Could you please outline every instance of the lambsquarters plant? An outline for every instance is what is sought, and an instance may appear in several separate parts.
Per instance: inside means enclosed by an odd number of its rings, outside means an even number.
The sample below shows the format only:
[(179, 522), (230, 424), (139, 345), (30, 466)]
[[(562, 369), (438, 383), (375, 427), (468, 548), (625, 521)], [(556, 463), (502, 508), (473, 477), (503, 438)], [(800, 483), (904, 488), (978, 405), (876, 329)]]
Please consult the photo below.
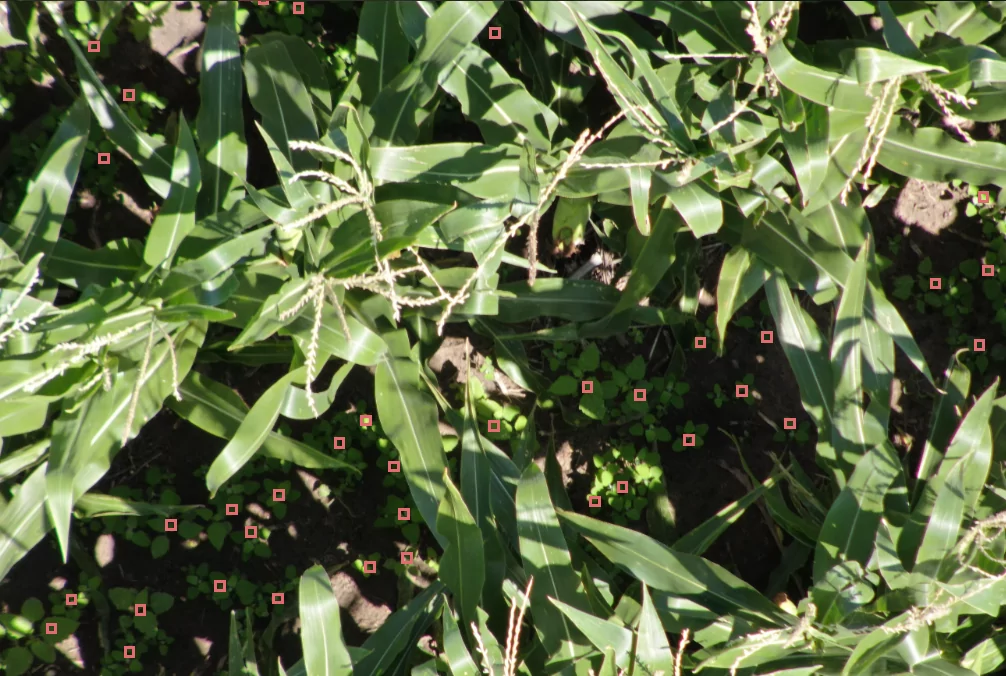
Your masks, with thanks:
[[(798, 38), (799, 3), (475, 2), (363, 4), (353, 79), (334, 97), (315, 54), (296, 36), (272, 33), (239, 43), (234, 2), (213, 3), (203, 41), (199, 115), (164, 138), (137, 129), (99, 78), (55, 3), (9, 4), (17, 15), (1, 47), (40, 54), (39, 14), (51, 17), (76, 66), (79, 97), (65, 112), (0, 247), (0, 435), (8, 447), (1, 478), (11, 491), (0, 510), (0, 579), (52, 530), (66, 560), (73, 514), (85, 514), (117, 452), (163, 407), (226, 441), (205, 477), (212, 496), (257, 453), (309, 467), (341, 466), (337, 458), (273, 432), (278, 418), (313, 419), (327, 412), (352, 366), (373, 368), (377, 414), (397, 451), (417, 509), (443, 552), (439, 581), (422, 592), (358, 649), (341, 641), (340, 612), (326, 577), (314, 567), (300, 577), (302, 658), (289, 673), (519, 673), (990, 673), (1002, 660), (995, 624), (1003, 599), (1003, 479), (992, 460), (1001, 449), (1003, 406), (994, 385), (970, 402), (964, 366), (951, 368), (920, 466), (906, 470), (890, 443), (888, 406), (896, 345), (934, 389), (935, 380), (906, 324), (877, 283), (872, 233), (856, 185), (870, 186), (874, 173), (1002, 186), (1006, 151), (998, 141), (973, 141), (964, 121), (1001, 120), (1003, 59), (994, 47), (1004, 24), (998, 3), (848, 3), (849, 21), (864, 28), (859, 39), (813, 51)], [(763, 492), (775, 521), (813, 556), (807, 598), (780, 606), (700, 554), (735, 516), (718, 516), (671, 547), (574, 511), (553, 468), (515, 461), (483, 436), (469, 403), (455, 411), (428, 376), (419, 345), (461, 321), (493, 340), (501, 370), (535, 395), (547, 388), (526, 358), (523, 340), (601, 338), (640, 325), (674, 326), (698, 307), (695, 268), (700, 240), (727, 245), (716, 296), (719, 345), (735, 310), (763, 287), (806, 410), (817, 429), (817, 458), (831, 488), (822, 491), (792, 470)], [(92, 123), (97, 123), (163, 202), (146, 241), (119, 239), (91, 251), (60, 235)], [(631, 273), (624, 288), (551, 276), (537, 254), (538, 223), (555, 203), (576, 233), (599, 221)], [(213, 325), (230, 328), (230, 359), (253, 347), (293, 343), (289, 370), (251, 406), (193, 366)], [(279, 181), (266, 189), (248, 185), (242, 98), (246, 90)], [(481, 142), (445, 140), (435, 121), (449, 98), (481, 133)], [(441, 415), (462, 434), (460, 470), (448, 473), (438, 425)], [(837, 301), (833, 334), (826, 338), (800, 303), (804, 294), (819, 306)], [(257, 646), (231, 615), (235, 667), (253, 660)], [(584, 117), (586, 94), (595, 86), (613, 105), (613, 117)], [(518, 57), (500, 64), (482, 40), (492, 24)], [(432, 626), (443, 639), (435, 657), (416, 651), (417, 640)], [(440, 268), (431, 250), (465, 253), (463, 265)], [(341, 366), (328, 386), (313, 382), (331, 360)], [(549, 319), (543, 331), (518, 333), (539, 318)], [(515, 253), (512, 239), (527, 234), (528, 250)]]

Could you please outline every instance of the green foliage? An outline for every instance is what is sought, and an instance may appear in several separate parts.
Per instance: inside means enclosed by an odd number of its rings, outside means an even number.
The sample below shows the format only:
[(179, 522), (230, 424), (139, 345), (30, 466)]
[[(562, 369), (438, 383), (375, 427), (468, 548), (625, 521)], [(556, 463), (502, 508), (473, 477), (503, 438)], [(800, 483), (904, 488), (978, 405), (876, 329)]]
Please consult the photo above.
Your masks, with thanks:
[[(16, 157), (34, 170), (4, 202), (0, 235), (0, 436), (5, 446), (0, 507), (0, 580), (47, 536), (68, 563), (82, 527), (115, 535), (161, 559), (173, 551), (155, 524), (178, 513), (180, 547), (241, 551), (242, 560), (270, 555), (268, 523), (250, 540), (220, 516), (227, 501), (263, 501), (276, 486), (299, 498), (290, 481), (256, 476), (262, 468), (328, 471), (321, 497), (348, 501), (366, 471), (399, 460), (378, 527), (397, 528), (411, 550), (426, 544), (436, 580), (409, 600), (357, 649), (345, 646), (338, 603), (323, 567), (286, 571), (283, 585), (262, 585), (205, 561), (186, 570), (187, 598), (210, 597), (230, 616), (229, 668), (238, 674), (273, 646), (255, 639), (271, 591), (296, 592), (303, 658), (286, 673), (474, 673), (506, 652), (509, 674), (587, 673), (991, 673), (1002, 663), (995, 627), (1006, 594), (1003, 440), (1005, 406), (993, 378), (972, 402), (968, 368), (955, 358), (942, 390), (886, 288), (866, 207), (902, 178), (966, 181), (975, 199), (965, 208), (991, 242), (984, 258), (960, 261), (941, 296), (919, 286), (932, 268), (894, 280), (891, 297), (947, 317), (951, 347), (967, 347), (965, 320), (986, 300), (1003, 329), (1003, 211), (976, 199), (980, 188), (1005, 185), (1006, 148), (996, 140), (972, 141), (961, 123), (1005, 119), (999, 3), (846, 3), (829, 8), (852, 26), (854, 39), (806, 44), (797, 3), (459, 2), (360, 4), (355, 49), (325, 45), (320, 2), (301, 18), (285, 3), (254, 17), (262, 32), (238, 38), (253, 16), (233, 3), (207, 4), (198, 116), (148, 130), (169, 103), (144, 92), (128, 110), (98, 71), (112, 50), (88, 54), (87, 40), (114, 46), (122, 19), (134, 39), (145, 39), (165, 3), (40, 3), (19, 6), (0, 47), (32, 82), (48, 73), (74, 97)], [(624, 527), (667, 499), (660, 450), (688, 451), (695, 462), (709, 462), (711, 423), (679, 417), (691, 388), (681, 364), (701, 304), (702, 252), (722, 247), (715, 319), (702, 329), (721, 351), (730, 327), (762, 330), (750, 315), (730, 322), (745, 303), (764, 291), (764, 325), (773, 327), (809, 421), (791, 435), (798, 444), (816, 437), (815, 457), (824, 480), (780, 459), (771, 477), (678, 540)], [(468, 327), (494, 344), (482, 378), (505, 374), (539, 408), (582, 430), (607, 430), (592, 458), (594, 487), (616, 524), (576, 512), (552, 453), (538, 469), (536, 415), (466, 377), (464, 391), (444, 394), (428, 362), (444, 334)], [(143, 489), (96, 490), (117, 456), (163, 408), (222, 441), (215, 457), (193, 473), (207, 485), (205, 506), (182, 506), (168, 473), (149, 467)], [(75, 240), (67, 219), (83, 186), (109, 196), (119, 174), (97, 170), (96, 153), (110, 152), (144, 180), (160, 206), (146, 240), (116, 239), (90, 250)], [(806, 597), (781, 606), (702, 553), (759, 498), (787, 550), (785, 574)], [(171, 646), (156, 624), (171, 598), (87, 579), (86, 596), (118, 613), (113, 646), (138, 645), (135, 662), (116, 661), (110, 672), (142, 671)], [(891, 406), (896, 347), (937, 397), (922, 463), (911, 473), (891, 442)], [(570, 255), (595, 235), (619, 257), (620, 285), (556, 275), (537, 250), (538, 231), (555, 203), (554, 254)], [(22, 673), (52, 654), (37, 628), (46, 607), (37, 600), (1, 617), (6, 672)], [(229, 367), (278, 363), (285, 368), (249, 403), (201, 367), (214, 359)], [(374, 395), (346, 414), (344, 380), (357, 365)], [(670, 335), (666, 371), (650, 368), (644, 326)], [(501, 632), (507, 611), (526, 602), (533, 632)], [(429, 627), (442, 627), (449, 660), (416, 649)], [(251, 186), (249, 160), (267, 163), (276, 185)], [(74, 72), (62, 74), (43, 47), (56, 40)], [(972, 359), (979, 375), (1004, 356), (999, 347)], [(721, 408), (733, 383), (712, 384), (708, 397)], [(616, 359), (601, 349), (612, 336), (628, 337)], [(300, 440), (283, 421), (317, 421)], [(148, 598), (149, 620), (121, 613)], [(228, 593), (213, 594), (211, 579), (227, 579)], [(331, 436), (346, 436), (347, 451), (330, 449)], [(375, 425), (360, 431), (358, 414), (372, 413)], [(485, 40), (490, 27), (504, 30), (501, 42)], [(854, 184), (874, 188), (865, 203)], [(512, 245), (527, 234), (526, 254)], [(42, 17), (54, 35), (42, 41)]]

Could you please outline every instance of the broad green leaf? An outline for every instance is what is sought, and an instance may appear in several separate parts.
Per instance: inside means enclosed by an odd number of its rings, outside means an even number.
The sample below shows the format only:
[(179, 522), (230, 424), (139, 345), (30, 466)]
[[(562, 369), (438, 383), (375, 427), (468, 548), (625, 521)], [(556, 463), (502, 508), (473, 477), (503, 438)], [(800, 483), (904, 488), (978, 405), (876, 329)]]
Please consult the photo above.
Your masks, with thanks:
[[(198, 322), (185, 327), (171, 336), (174, 346), (173, 352), (164, 340), (153, 343), (142, 379), (138, 367), (112, 375), (112, 387), (108, 390), (100, 389), (72, 410), (65, 409), (53, 423), (52, 442), (46, 473), (46, 504), (51, 524), (55, 528), (65, 561), (68, 554), (71, 516), (74, 502), (100, 480), (109, 469), (115, 453), (161, 410), (164, 402), (171, 393), (174, 374), (180, 379), (185, 378), (193, 364), (197, 350), (205, 336), (205, 322)], [(126, 420), (131, 420), (130, 429), (125, 430)], [(140, 394), (134, 401), (134, 391)]]
[(277, 42), (284, 46), (293, 64), (309, 92), (314, 105), (318, 109), (323, 119), (332, 113), (332, 100), (328, 77), (312, 46), (303, 38), (297, 35), (285, 32), (273, 31), (263, 35), (255, 36), (254, 40), (261, 44)]
[(145, 243), (144, 260), (148, 266), (155, 268), (172, 260), (181, 242), (195, 227), (195, 218), (196, 201), (201, 182), (198, 156), (187, 122), (182, 114), (178, 143), (175, 154), (171, 177), (171, 186), (168, 195), (152, 225)]
[(302, 297), (309, 289), (309, 280), (302, 277), (298, 277), (286, 281), (278, 291), (270, 295), (257, 309), (251, 321), (245, 325), (242, 331), (229, 345), (228, 350), (234, 351), (269, 338), (285, 323), (280, 319), (280, 315), (294, 307)]
[(580, 610), (575, 607), (552, 598), (547, 599), (565, 616), (565, 621), (569, 622), (579, 630), (595, 648), (602, 652), (613, 649), (616, 662), (619, 667), (626, 667), (629, 663), (633, 640), (632, 632), (612, 621), (603, 619), (591, 613)]
[(669, 199), (697, 239), (718, 232), (723, 223), (723, 208), (718, 194), (701, 179), (697, 179), (677, 188), (668, 191)]
[(823, 183), (827, 172), (829, 159), (829, 138), (830, 132), (828, 108), (809, 100), (803, 100), (788, 89), (782, 87), (776, 108), (780, 115), (780, 132), (795, 176), (800, 186), (803, 204), (806, 206)]
[(778, 40), (769, 48), (768, 60), (774, 74), (783, 86), (804, 98), (833, 110), (867, 115), (873, 107), (874, 101), (856, 79), (847, 75), (824, 70), (797, 60), (787, 48), (784, 40)]
[(200, 107), (196, 120), (196, 127), (202, 170), (202, 186), (199, 196), (199, 215), (206, 215), (230, 208), (241, 197), (240, 179), (247, 179), (248, 150), (245, 142), (242, 103), (243, 86), (240, 48), (236, 18), (237, 2), (214, 2), (202, 42), (200, 84)]
[[(41, 397), (33, 397), (26, 399), (0, 402), (0, 429), (3, 437), (13, 437), (35, 431), (43, 427), (46, 423), (49, 404)], [(0, 460), (0, 466), (4, 465), (5, 458)], [(0, 471), (0, 478), (4, 473)]]
[(486, 144), (491, 145), (531, 143), (538, 151), (548, 151), (551, 145), (551, 138), (558, 124), (558, 118), (549, 108), (531, 96), (520, 81), (512, 79), (493, 57), (473, 43), (462, 51), (447, 68), (446, 75), (439, 84), (442, 88), (457, 99), (465, 116), (478, 125)]
[(303, 380), (305, 369), (302, 367), (285, 375), (268, 388), (252, 407), (229, 442), (213, 461), (206, 475), (206, 484), (211, 497), (215, 496), (220, 487), (250, 461), (261, 447), (272, 430), (279, 416), (280, 408), (286, 396), (286, 391), (296, 379)]
[(422, 517), (442, 546), (448, 542), (436, 526), (438, 509), (445, 492), (443, 477), (446, 461), (438, 426), (438, 408), (423, 382), (418, 364), (411, 360), (396, 358), (385, 354), (377, 365), (374, 388), (377, 411), (383, 430), (398, 451), (403, 473), (409, 484), (410, 491)]
[(444, 653), (452, 676), (481, 676), (482, 673), (472, 657), (464, 641), (463, 635), (454, 614), (449, 608), (445, 608), (442, 614), (443, 622), (443, 631)]
[[(197, 372), (192, 372), (180, 385), (181, 400), (169, 400), (168, 405), (175, 413), (199, 428), (219, 438), (232, 440), (250, 411), (234, 390)], [(271, 429), (261, 447), (261, 453), (266, 456), (287, 461), (304, 468), (348, 468), (345, 462), (328, 455), (313, 447), (294, 440)]]
[(767, 492), (776, 486), (776, 479), (775, 475), (770, 475), (765, 481), (739, 499), (724, 507), (711, 517), (674, 542), (671, 546), (675, 551), (700, 556), (711, 546), (728, 527), (736, 522), (746, 511), (753, 504)]
[(143, 265), (142, 256), (142, 245), (138, 240), (130, 238), (109, 242), (106, 246), (96, 250), (88, 249), (63, 238), (58, 238), (52, 252), (46, 259), (46, 275), (74, 288), (82, 289), (91, 284), (109, 287), (116, 281), (131, 279), (138, 274)]
[(723, 260), (716, 288), (716, 324), (721, 354), (724, 348), (727, 326), (738, 310), (764, 286), (769, 277), (769, 272), (761, 258), (752, 255), (746, 248), (734, 247), (729, 250)]
[[(953, 438), (938, 472), (926, 490), (935, 491), (935, 497), (926, 529), (916, 557), (916, 570), (932, 575), (936, 572), (935, 568), (950, 554), (957, 543), (962, 522), (976, 508), (991, 467), (992, 457), (992, 439), (989, 420), (999, 382), (997, 378), (980, 397), (965, 417)], [(924, 497), (919, 507), (929, 507)]]
[(0, 460), (0, 481), (6, 481), (28, 468), (34, 466), (48, 451), (50, 439), (44, 439), (13, 451), (5, 452)]
[(291, 153), (289, 143), (294, 140), (319, 141), (319, 135), (310, 95), (286, 48), (281, 42), (274, 41), (249, 48), (245, 54), (244, 69), (249, 99), (256, 110), (262, 117), (262, 125), (291, 165), (298, 171), (313, 168), (316, 162), (308, 153)]
[(348, 676), (354, 673), (351, 659), (342, 635), (341, 624), (341, 610), (326, 571), (321, 565), (314, 565), (301, 576), (298, 593), (299, 610), (301, 627), (300, 633), (307, 676)]
[(670, 124), (665, 124), (660, 114), (644, 93), (625, 72), (585, 17), (574, 9), (571, 13), (575, 23), (597, 68), (622, 111), (626, 113), (626, 119), (634, 121), (634, 126), (648, 137), (659, 137), (664, 130), (677, 147), (690, 148), (692, 144), (679, 119)]
[(175, 513), (182, 513), (196, 508), (196, 506), (166, 505), (156, 504), (126, 500), (118, 496), (104, 494), (92, 491), (84, 494), (76, 502), (74, 506), (74, 512), (83, 518), (97, 518), (107, 516), (169, 516)]
[(969, 650), (962, 658), (961, 665), (977, 674), (983, 675), (993, 673), (1006, 661), (1006, 635), (998, 634), (979, 643)]
[(926, 63), (871, 47), (856, 47), (853, 51), (853, 55), (850, 68), (855, 74), (860, 84), (867, 85), (896, 78), (934, 71), (946, 73), (946, 69), (940, 66)]
[(483, 533), (483, 538), (488, 541), (490, 532), (498, 527), (504, 531), (513, 544), (517, 544), (517, 533), (515, 513), (515, 494), (520, 472), (512, 460), (480, 433), (474, 397), (467, 380), (465, 391), (465, 404), (459, 420), (454, 421), (449, 411), (448, 419), (461, 433), (460, 447), (461, 453), (460, 489), (468, 509), (472, 510), (475, 521)]
[(52, 5), (46, 3), (45, 7), (58, 27), (75, 60), (81, 88), (98, 123), (115, 145), (125, 151), (137, 165), (149, 187), (162, 198), (166, 198), (170, 187), (171, 163), (171, 150), (163, 141), (138, 130), (132, 123), (94, 70), (66, 23), (58, 8), (54, 10)]
[(469, 0), (441, 5), (426, 22), (424, 36), (414, 60), (379, 92), (369, 111), (372, 122), (372, 138), (375, 146), (408, 145), (417, 139), (416, 112), (434, 96), (440, 76), (484, 29), (495, 14), (501, 3), (497, 1), (485, 2)]
[(651, 596), (645, 583), (642, 587), (642, 606), (637, 633), (637, 642), (635, 648), (635, 658), (641, 672), (647, 676), (655, 676), (659, 673), (674, 674), (674, 656), (667, 639), (667, 635), (657, 613)]
[(561, 511), (562, 519), (569, 522), (608, 559), (651, 588), (686, 597), (708, 607), (741, 615), (758, 626), (786, 626), (792, 621), (771, 602), (747, 584), (719, 566), (699, 557), (674, 551), (643, 534), (571, 512)]
[(380, 676), (391, 673), (396, 659), (403, 651), (411, 648), (419, 637), (420, 632), (424, 632), (444, 604), (444, 585), (437, 581), (421, 592), (407, 604), (389, 617), (380, 628), (366, 640), (362, 647), (369, 654), (354, 662), (354, 676)]
[(366, 106), (371, 105), (377, 96), (408, 64), (409, 44), (399, 24), (395, 3), (364, 3), (361, 8), (356, 40), (356, 67), (360, 75), (361, 101)]
[(582, 654), (583, 639), (570, 621), (549, 602), (550, 598), (566, 603), (583, 612), (590, 610), (588, 600), (579, 588), (579, 583), (563, 533), (550, 498), (545, 477), (533, 462), (524, 470), (518, 486), (516, 500), (520, 550), (526, 574), (535, 580), (531, 593), (530, 612), (534, 620), (535, 628), (550, 656), (563, 661), (575, 659)]
[[(374, 366), (384, 359), (387, 349), (381, 338), (353, 317), (346, 317), (350, 335), (348, 341), (336, 309), (327, 304), (322, 309), (322, 322), (319, 332), (319, 346), (326, 351), (344, 360), (364, 366)], [(280, 335), (292, 335), (305, 355), (311, 339), (313, 323), (313, 313), (303, 310), (300, 315), (279, 331)]]
[[(312, 392), (308, 394), (307, 390), (292, 386), (288, 388), (281, 409), (281, 414), (287, 418), (297, 420), (311, 420), (316, 418), (315, 409), (320, 416), (329, 410), (342, 383), (355, 365), (351, 362), (347, 362), (342, 365), (332, 377), (328, 388), (323, 392)], [(311, 399), (314, 403), (314, 409), (311, 405)]]
[(598, 282), (557, 278), (544, 278), (536, 280), (530, 288), (525, 281), (501, 285), (496, 293), (499, 298), (499, 321), (510, 323), (524, 322), (537, 317), (550, 316), (570, 321), (587, 321), (601, 318), (613, 310), (622, 297), (616, 289)]
[(940, 128), (926, 127), (913, 130), (908, 123), (903, 122), (896, 127), (892, 126), (884, 140), (877, 160), (879, 164), (900, 175), (930, 181), (944, 181), (959, 179), (974, 185), (994, 184), (1000, 187), (1006, 187), (1006, 177), (1001, 168), (1006, 165), (1006, 145), (991, 141), (977, 141), (972, 144), (956, 141)]
[[(256, 127), (266, 144), (282, 189), (291, 207), (299, 212), (313, 205), (314, 199), (303, 181), (292, 181), (295, 171), (293, 166), (284, 152), (278, 145), (263, 125), (256, 121)], [(298, 166), (313, 169), (317, 166), (317, 162), (301, 159)], [(291, 154), (299, 157), (306, 154), (302, 152), (286, 151)], [(273, 220), (282, 224), (290, 221), (274, 219)], [(291, 138), (287, 140), (300, 140)]]
[[(820, 292), (834, 287), (843, 288), (855, 262), (844, 252), (830, 246), (812, 230), (803, 215), (771, 196), (769, 200), (778, 211), (768, 211), (756, 225), (739, 220), (739, 215), (733, 210), (728, 211), (727, 228), (722, 231), (723, 238), (732, 244), (741, 244), (784, 272), (810, 292)], [(933, 383), (933, 378), (919, 347), (901, 316), (879, 288), (868, 279), (864, 313), (888, 334), (929, 383)]]
[[(864, 408), (863, 372), (864, 308), (869, 248), (865, 243), (846, 282), (837, 312), (831, 348), (831, 366), (834, 385), (834, 417), (831, 429), (831, 441), (837, 455), (839, 468), (847, 477), (857, 464), (858, 459), (872, 447), (884, 441), (886, 430), (880, 427), (877, 421), (868, 416)], [(845, 481), (840, 478), (839, 485)]]
[(675, 260), (675, 237), (682, 228), (680, 217), (676, 212), (668, 208), (669, 198), (660, 212), (653, 227), (653, 231), (645, 240), (639, 252), (634, 258), (631, 276), (610, 315), (616, 315), (636, 306), (653, 291)]
[(415, 181), (450, 185), (460, 188), (481, 199), (511, 200), (516, 194), (519, 172), (520, 146), (506, 145), (491, 147), (482, 144), (462, 143), (436, 143), (427, 145), (415, 146), (373, 147), (371, 151), (371, 171), (376, 182), (390, 182), (403, 183)]
[[(934, 23), (938, 30), (952, 37), (960, 39), (965, 44), (979, 44), (1000, 31), (1002, 27), (1001, 20), (1001, 10), (995, 10), (983, 3), (968, 1), (953, 1), (934, 5)], [(990, 10), (998, 13), (991, 16), (987, 14)]]
[(879, 0), (878, 9), (883, 21), (883, 31), (884, 39), (888, 47), (892, 52), (901, 56), (912, 58), (919, 58), (922, 54), (917, 44), (912, 39), (901, 23), (898, 17), (892, 9), (891, 4), (888, 0)]
[(188, 260), (175, 266), (156, 292), (156, 296), (168, 301), (184, 293), (189, 290), (213, 279), (222, 273), (236, 266), (241, 259), (247, 257), (255, 258), (263, 256), (275, 230), (275, 226), (266, 226), (223, 241), (212, 249), (195, 259)]
[(469, 511), (461, 494), (450, 479), (448, 472), (445, 468), (443, 479), (446, 490), (437, 512), (437, 530), (448, 543), (440, 562), (440, 578), (452, 592), (462, 617), (468, 622), (476, 620), (476, 609), (480, 603), (486, 574), (483, 538), (479, 527)]
[(873, 448), (861, 458), (830, 509), (822, 526), (814, 559), (814, 580), (819, 584), (833, 566), (844, 561), (857, 561), (865, 566), (873, 553), (875, 537), (883, 512), (885, 495), (902, 469), (897, 453), (891, 444), (886, 441)]
[(799, 386), (802, 405), (814, 421), (819, 430), (818, 457), (834, 472), (838, 471), (834, 452), (829, 443), (831, 429), (834, 419), (834, 394), (833, 377), (829, 359), (829, 346), (813, 319), (799, 304), (783, 279), (777, 275), (772, 275), (765, 286), (767, 297), (775, 323), (779, 340)]
[(19, 257), (23, 261), (29, 261), (36, 253), (51, 254), (59, 236), (61, 226), (68, 210), (72, 193), (76, 183), (90, 128), (90, 114), (85, 101), (81, 97), (71, 106), (46, 147), (35, 174), (11, 223), (0, 231), (3, 239)]
[(965, 401), (971, 389), (971, 370), (959, 360), (964, 352), (960, 350), (952, 356), (945, 372), (946, 376), (943, 387), (944, 394), (937, 393), (930, 418), (930, 427), (916, 474), (917, 480), (913, 505), (917, 502), (925, 485), (933, 476), (944, 457), (944, 450), (950, 442), (954, 430), (960, 418), (959, 411), (964, 411)]
[(0, 581), (5, 580), (15, 564), (29, 552), (40, 541), (53, 526), (47, 515), (46, 484), (47, 462), (37, 467), (27, 479), (21, 483), (17, 494), (4, 506), (0, 510), (0, 530), (4, 535), (0, 540)]

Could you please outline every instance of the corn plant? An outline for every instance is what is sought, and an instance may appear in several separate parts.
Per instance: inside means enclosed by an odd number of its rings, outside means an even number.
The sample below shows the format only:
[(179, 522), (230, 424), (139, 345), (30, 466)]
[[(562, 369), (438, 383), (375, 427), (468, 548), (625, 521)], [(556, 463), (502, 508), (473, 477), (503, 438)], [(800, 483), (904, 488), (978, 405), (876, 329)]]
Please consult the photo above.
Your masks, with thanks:
[[(136, 128), (63, 17), (62, 3), (17, 4), (4, 49), (39, 51), (38, 16), (51, 18), (76, 64), (77, 99), (64, 113), (13, 221), (0, 229), (0, 438), (14, 444), (0, 466), (13, 497), (0, 507), (0, 580), (52, 530), (66, 561), (72, 523), (121, 448), (164, 407), (225, 441), (205, 478), (211, 496), (258, 453), (311, 468), (343, 466), (338, 458), (273, 431), (279, 418), (315, 419), (330, 409), (350, 368), (371, 368), (378, 416), (397, 452), (415, 504), (443, 552), (439, 582), (418, 596), (358, 650), (342, 645), (337, 606), (317, 569), (301, 578), (304, 673), (396, 674), (412, 665), (415, 638), (438, 621), (445, 649), (412, 673), (685, 673), (986, 673), (998, 667), (1001, 642), (992, 627), (1002, 596), (1002, 478), (993, 463), (1004, 409), (992, 386), (968, 409), (965, 369), (953, 366), (919, 467), (906, 470), (890, 443), (890, 397), (896, 346), (936, 391), (935, 380), (908, 327), (879, 284), (872, 234), (860, 189), (889, 185), (888, 175), (1003, 187), (1006, 152), (1000, 142), (973, 140), (965, 123), (1002, 119), (1005, 67), (996, 46), (1003, 26), (1001, 2), (845, 3), (852, 14), (876, 15), (883, 29), (833, 51), (813, 51), (798, 38), (798, 2), (451, 2), (364, 3), (352, 79), (335, 97), (316, 57), (300, 37), (271, 32), (240, 44), (234, 2), (213, 3), (202, 43), (199, 115), (163, 137)], [(455, 322), (492, 338), (501, 370), (534, 395), (548, 387), (526, 359), (525, 341), (606, 337), (646, 325), (677, 327), (698, 307), (694, 254), (708, 240), (728, 247), (717, 288), (719, 345), (736, 309), (763, 288), (817, 438), (817, 460), (829, 483), (824, 489), (789, 469), (759, 490), (776, 522), (812, 555), (813, 587), (794, 608), (782, 607), (700, 554), (734, 517), (736, 505), (672, 546), (574, 512), (553, 472), (515, 461), (483, 437), (470, 410), (454, 411), (429, 377), (419, 347)], [(91, 251), (60, 234), (94, 123), (163, 202), (145, 242), (120, 238)], [(625, 288), (558, 276), (538, 259), (539, 226), (554, 207), (559, 225), (557, 251), (574, 251), (588, 226), (624, 246)], [(212, 329), (214, 354), (235, 363), (273, 361), (290, 367), (252, 406), (194, 367)], [(241, 101), (246, 91), (278, 181), (272, 187), (251, 186)], [(436, 124), (447, 99), (479, 130), (481, 141), (442, 140)], [(451, 478), (440, 439), (441, 416), (462, 433), (461, 473)], [(518, 58), (504, 65), (477, 38), (498, 27)], [(802, 298), (819, 305), (837, 302), (830, 338), (812, 321)], [(613, 103), (602, 119), (584, 118), (584, 100), (595, 86)], [(526, 602), (530, 631), (514, 618), (511, 640), (498, 640), (512, 610)], [(330, 362), (340, 367), (327, 388), (314, 381)], [(526, 237), (526, 256), (513, 251), (516, 237)], [(437, 265), (446, 251), (464, 263)], [(530, 333), (527, 322), (544, 318), (545, 328)]]

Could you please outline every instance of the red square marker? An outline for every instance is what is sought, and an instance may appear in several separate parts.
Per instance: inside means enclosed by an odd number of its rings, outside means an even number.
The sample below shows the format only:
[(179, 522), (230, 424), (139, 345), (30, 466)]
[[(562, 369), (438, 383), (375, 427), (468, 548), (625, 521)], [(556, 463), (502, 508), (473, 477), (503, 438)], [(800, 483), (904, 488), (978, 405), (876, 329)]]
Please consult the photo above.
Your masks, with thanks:
[(361, 427), (368, 427), (372, 426), (372, 414), (361, 414), (360, 417), (360, 423)]
[(363, 572), (366, 574), (375, 574), (377, 571), (377, 562), (372, 560), (370, 561), (364, 561)]
[(285, 599), (285, 593), (281, 592), (274, 592), (271, 596), (271, 603), (274, 605), (284, 605)]
[(784, 418), (784, 430), (797, 430), (797, 418)]
[(239, 511), (239, 506), (235, 503), (227, 503), (225, 506), (225, 515), (230, 516), (238, 515)]
[(146, 604), (134, 604), (134, 616), (141, 617), (146, 615)]
[[(334, 450), (345, 450), (345, 437), (334, 437)], [(362, 420), (361, 423), (362, 425)]]
[(164, 532), (177, 532), (178, 528), (178, 520), (171, 518), (166, 518), (164, 524)]
[(588, 496), (588, 506), (591, 508), (597, 508), (601, 507), (601, 496)]
[(78, 601), (77, 600), (77, 593), (67, 593), (65, 597), (65, 606), (76, 606)]
[(646, 402), (646, 389), (633, 389), (633, 397), (634, 401), (639, 402)]
[(683, 435), (683, 446), (688, 447), (695, 447), (695, 441), (696, 435), (693, 433), (687, 433)]
[(388, 473), (400, 473), (400, 461), (395, 460), (393, 461), (388, 461)]
[(995, 275), (995, 266), (991, 264), (983, 264), (981, 268), (981, 275), (984, 277), (991, 277)]
[(213, 580), (213, 593), (225, 593), (227, 590), (227, 580)]
[(934, 278), (930, 278), (929, 289), (932, 290), (942, 290), (942, 279), (937, 277), (932, 277)]
[(735, 391), (735, 396), (739, 398), (744, 398), (748, 397), (748, 385), (744, 384), (737, 384)]
[(975, 338), (973, 344), (973, 350), (976, 352), (985, 352), (985, 339), (981, 338)]
[(770, 344), (774, 342), (774, 331), (767, 330), (765, 331), (761, 331), (760, 335), (762, 344)]
[(487, 428), (488, 433), (500, 433), (500, 420), (489, 420)]
[(414, 556), (414, 552), (410, 551), (402, 551), (400, 554), (400, 561), (402, 565), (409, 565), (413, 564)]
[(272, 492), (272, 500), (275, 502), (285, 502), (285, 488), (274, 488)]
[(410, 508), (400, 508), (397, 510), (398, 514), (398, 521), (410, 521)]
[(624, 494), (628, 493), (628, 480), (616, 481), (616, 492), (620, 494)]
[(501, 27), (489, 27), (489, 40), (497, 40), (501, 39)]
[(257, 527), (256, 525), (247, 525), (245, 528), (245, 539), (257, 539), (258, 536)]
[(707, 345), (707, 338), (704, 336), (696, 336), (694, 339), (694, 349), (705, 349)]
[(125, 102), (131, 102), (135, 101), (135, 89), (124, 89), (122, 93), (123, 99), (121, 99)]
[(593, 381), (587, 380), (581, 381), (581, 394), (588, 394), (593, 393)]
[(977, 195), (977, 202), (980, 204), (989, 204), (991, 201), (991, 199), (989, 191), (979, 191)]
[(49, 635), (53, 635), (57, 634), (58, 628), (56, 622), (46, 622), (45, 625), (45, 634)]
[(98, 155), (97, 164), (102, 165), (110, 165), (110, 153), (103, 153), (99, 152)]
[(304, 14), (304, 2), (293, 2), (293, 14), (300, 15)]
[(100, 41), (94, 40), (96, 41), (88, 41), (87, 50), (88, 52), (95, 53), (100, 52)]
[(135, 658), (136, 652), (135, 646), (128, 645), (123, 648), (123, 655), (125, 659), (131, 659)]
[(271, 0), (258, 0), (258, 5), (261, 6), (268, 6), (270, 1)]

